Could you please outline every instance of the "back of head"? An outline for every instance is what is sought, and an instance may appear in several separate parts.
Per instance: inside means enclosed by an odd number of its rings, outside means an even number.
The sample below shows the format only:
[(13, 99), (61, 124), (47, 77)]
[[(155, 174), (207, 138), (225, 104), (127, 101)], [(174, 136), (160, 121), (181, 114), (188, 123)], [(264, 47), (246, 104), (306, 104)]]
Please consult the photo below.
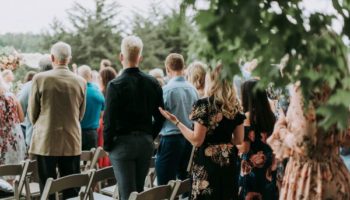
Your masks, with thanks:
[(197, 90), (204, 89), (205, 83), (205, 79), (207, 66), (204, 63), (196, 61), (196, 62), (191, 63), (187, 69), (187, 73), (186, 76), (188, 81), (194, 85)]
[(163, 86), (165, 85), (164, 80), (164, 74), (163, 70), (159, 68), (154, 68), (156, 69), (153, 69), (149, 71), (149, 75), (150, 75), (155, 78), (156, 78), (160, 85)]
[(250, 120), (251, 124), (256, 130), (256, 131), (268, 133), (268, 135), (272, 133), (275, 121), (275, 116), (271, 109), (268, 99), (266, 91), (257, 87), (258, 81), (257, 79), (251, 79), (244, 82), (242, 86), (242, 100), (244, 112), (249, 112)]
[(42, 72), (51, 70), (53, 67), (52, 68), (52, 63), (51, 59), (49, 55), (47, 55), (43, 56), (39, 61), (39, 65), (41, 73)]
[(110, 60), (106, 59), (102, 59), (100, 65), (100, 67), (104, 68), (107, 67), (111, 67), (112, 66), (112, 62)]
[(88, 83), (89, 82), (92, 80), (92, 71), (90, 67), (86, 65), (83, 65), (79, 67), (77, 73), (78, 71), (78, 75), (85, 79)]
[(2, 77), (4, 82), (10, 82), (14, 81), (14, 76), (12, 71), (8, 69), (4, 70), (2, 73)]
[(174, 71), (182, 71), (184, 69), (185, 65), (184, 59), (182, 55), (180, 54), (175, 53), (171, 53), (166, 57), (165, 64), (166, 68), (171, 70)]
[(69, 44), (62, 42), (56, 42), (51, 48), (51, 54), (54, 58), (53, 62), (57, 65), (67, 65), (69, 62), (71, 58), (71, 47)]
[(154, 68), (156, 69), (153, 69), (149, 71), (149, 75), (150, 75), (156, 78), (164, 78), (164, 74), (163, 70), (159, 68)]
[(238, 112), (241, 112), (241, 105), (236, 95), (236, 92), (232, 84), (227, 80), (221, 77), (222, 66), (220, 65), (213, 70), (208, 72), (206, 78), (206, 84), (205, 89), (206, 95), (213, 98), (214, 100), (214, 106), (219, 106), (218, 108), (226, 118), (233, 119)]
[(35, 71), (30, 71), (28, 72), (27, 72), (24, 79), (24, 83), (31, 81), (36, 73)]
[(125, 61), (126, 61), (129, 63), (137, 63), (142, 53), (143, 47), (143, 43), (141, 39), (139, 37), (135, 36), (128, 36), (124, 38), (123, 39), (121, 45), (121, 52)]
[(102, 85), (102, 91), (104, 95), (105, 93), (105, 91), (109, 82), (114, 79), (117, 75), (117, 73), (115, 69), (111, 67), (107, 67), (103, 69), (100, 72), (101, 81)]

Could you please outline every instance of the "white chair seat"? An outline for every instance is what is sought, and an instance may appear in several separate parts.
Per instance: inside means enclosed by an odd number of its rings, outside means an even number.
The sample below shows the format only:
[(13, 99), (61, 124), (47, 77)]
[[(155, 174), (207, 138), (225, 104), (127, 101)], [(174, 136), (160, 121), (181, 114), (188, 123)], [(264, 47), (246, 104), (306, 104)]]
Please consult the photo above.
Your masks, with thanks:
[(115, 199), (110, 196), (107, 196), (103, 194), (94, 192), (93, 194), (94, 200), (113, 200)]
[(112, 186), (106, 187), (102, 189), (101, 188), (101, 193), (109, 196), (113, 196), (116, 186), (116, 185)]

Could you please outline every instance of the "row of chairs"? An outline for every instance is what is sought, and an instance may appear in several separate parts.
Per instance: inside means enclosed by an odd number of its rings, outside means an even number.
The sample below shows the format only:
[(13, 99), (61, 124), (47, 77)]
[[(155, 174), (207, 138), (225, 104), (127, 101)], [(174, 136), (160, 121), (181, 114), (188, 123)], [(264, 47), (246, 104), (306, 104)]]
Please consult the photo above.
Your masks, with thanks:
[[(108, 200), (115, 200), (119, 198), (107, 196), (99, 193), (93, 192), (98, 183), (114, 177), (113, 170), (111, 166), (106, 168), (100, 169), (97, 170), (93, 169), (86, 173), (70, 175), (65, 177), (59, 178), (55, 180), (51, 178), (47, 181), (42, 195), (40, 200), (45, 200), (51, 195), (56, 194), (56, 199), (58, 199), (58, 193), (64, 190), (74, 188), (81, 188), (78, 197), (72, 198), (69, 200), (88, 200), (86, 199), (93, 200), (101, 199)], [(134, 192), (130, 194), (129, 200), (165, 200), (163, 199), (173, 200), (177, 199), (181, 194), (189, 193), (191, 190), (191, 183), (190, 179), (182, 181), (177, 180), (175, 181), (170, 181), (168, 185), (158, 186), (149, 189), (145, 191), (140, 193)]]
[[(28, 200), (31, 199), (36, 199), (40, 198), (40, 192), (39, 179), (37, 169), (37, 162), (34, 160), (29, 160), (29, 159), (19, 164), (4, 165), (0, 166), (0, 177), (11, 176), (15, 177), (13, 185), (13, 196), (6, 198), (2, 199), (17, 199), (24, 198)], [(96, 149), (94, 148), (89, 151), (83, 151), (80, 157), (81, 161), (81, 170), (82, 172), (93, 169), (98, 168), (97, 163), (99, 159), (103, 157), (108, 156), (108, 153), (103, 150), (101, 146)]]
[[(82, 174), (80, 174), (64, 177), (63, 180), (76, 180), (74, 182), (84, 183), (85, 185), (81, 190), (80, 195), (80, 199), (85, 197), (85, 194), (90, 194), (85, 198), (97, 200), (104, 199), (119, 199), (118, 194), (118, 188), (117, 184), (108, 187), (102, 188), (101, 185), (102, 180), (110, 178), (115, 182), (113, 171), (111, 167), (100, 169), (97, 164), (98, 160), (103, 157), (108, 156), (108, 153), (104, 151), (100, 146), (99, 148), (88, 151), (83, 151), (81, 155), (81, 170)], [(25, 160), (22, 164), (16, 165), (8, 165), (0, 166), (0, 176), (16, 176), (16, 179), (14, 183), (14, 196), (6, 199), (39, 199), (41, 196), (53, 194), (49, 192), (53, 189), (46, 189), (47, 185), (44, 190), (42, 195), (40, 194), (39, 181), (37, 170), (37, 162), (34, 160)], [(158, 190), (165, 191), (169, 189), (166, 189), (169, 185), (172, 191), (176, 191), (175, 189), (179, 184), (184, 185), (176, 182), (172, 182), (167, 186), (154, 187), (154, 182), (156, 177), (155, 170), (155, 158), (153, 157), (151, 161), (149, 172), (146, 178), (145, 189), (147, 193), (140, 193), (141, 197), (145, 195), (159, 194)], [(59, 178), (55, 180), (51, 179), (47, 180), (47, 184), (50, 184), (50, 188), (55, 185), (57, 180), (61, 180)], [(63, 187), (68, 186), (71, 181), (63, 181)], [(59, 190), (62, 184), (62, 182), (58, 182), (57, 190)], [(80, 176), (84, 177), (86, 178), (76, 178)], [(100, 193), (94, 192), (90, 192), (96, 190)], [(87, 179), (90, 185), (87, 185)], [(149, 200), (154, 198), (145, 198)], [(87, 187), (89, 191), (85, 191)], [(185, 185), (190, 181), (187, 181)], [(181, 192), (181, 186), (179, 190)]]

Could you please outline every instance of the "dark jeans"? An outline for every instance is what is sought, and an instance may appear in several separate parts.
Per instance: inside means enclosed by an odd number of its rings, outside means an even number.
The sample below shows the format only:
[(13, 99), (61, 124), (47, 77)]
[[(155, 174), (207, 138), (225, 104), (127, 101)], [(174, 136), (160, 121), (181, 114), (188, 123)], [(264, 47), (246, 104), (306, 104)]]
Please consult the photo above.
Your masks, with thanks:
[[(52, 178), (56, 179), (57, 178), (56, 167), (58, 167), (60, 177), (63, 177), (68, 175), (80, 173), (80, 156), (43, 156), (37, 155), (36, 157), (38, 165), (38, 170), (40, 182), (40, 189), (42, 194), (47, 179), (51, 177)], [(70, 197), (75, 197), (78, 195), (79, 189), (70, 189), (63, 191), (63, 199), (72, 198)], [(49, 199), (55, 199), (54, 195), (50, 195)]]
[(82, 129), (82, 150), (90, 150), (97, 147), (97, 130), (95, 129)]
[(121, 200), (127, 200), (133, 191), (142, 192), (144, 188), (145, 179), (147, 174), (149, 170), (150, 162), (153, 152), (153, 137), (149, 134), (139, 132), (126, 135), (119, 136), (116, 140), (113, 148), (110, 153), (110, 158), (118, 184), (119, 191)]
[(176, 178), (183, 180), (188, 178), (187, 168), (191, 153), (192, 145), (184, 138), (182, 134), (177, 134), (179, 135), (162, 136), (160, 140), (160, 144), (158, 148), (156, 159), (156, 163), (155, 170), (156, 168), (157, 179), (158, 185), (163, 185), (167, 184), (171, 180), (176, 180)]

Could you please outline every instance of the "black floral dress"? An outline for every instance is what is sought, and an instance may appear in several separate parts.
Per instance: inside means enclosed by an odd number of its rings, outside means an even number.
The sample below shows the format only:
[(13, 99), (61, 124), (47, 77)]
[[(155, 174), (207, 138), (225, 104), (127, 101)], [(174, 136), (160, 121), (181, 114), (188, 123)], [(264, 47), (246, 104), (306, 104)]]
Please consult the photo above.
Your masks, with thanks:
[(233, 119), (230, 119), (224, 116), (220, 111), (215, 108), (218, 106), (213, 106), (213, 98), (204, 98), (197, 101), (193, 107), (193, 110), (190, 116), (191, 120), (199, 123), (207, 127), (208, 129), (205, 140), (201, 147), (196, 148), (193, 160), (192, 171), (192, 177), (193, 179), (191, 199), (198, 200), (226, 200), (237, 199), (238, 189), (237, 182), (238, 178), (237, 159), (237, 148), (231, 143), (232, 135), (236, 126), (241, 125), (245, 119), (244, 115), (240, 113), (240, 106), (237, 100), (237, 112)]
[[(278, 192), (276, 184), (276, 175), (277, 171), (272, 169), (273, 159), (273, 155), (271, 147), (267, 144), (263, 142), (259, 136), (255, 133), (254, 128), (250, 127), (245, 127), (245, 143), (248, 143), (247, 147), (247, 152), (243, 153), (239, 153), (238, 165), (241, 168), (239, 176), (239, 200), (251, 199), (253, 196), (257, 199), (268, 200), (278, 200)], [(262, 162), (256, 165), (252, 160), (252, 156), (260, 156)], [(255, 134), (253, 141), (249, 138), (248, 134)]]

